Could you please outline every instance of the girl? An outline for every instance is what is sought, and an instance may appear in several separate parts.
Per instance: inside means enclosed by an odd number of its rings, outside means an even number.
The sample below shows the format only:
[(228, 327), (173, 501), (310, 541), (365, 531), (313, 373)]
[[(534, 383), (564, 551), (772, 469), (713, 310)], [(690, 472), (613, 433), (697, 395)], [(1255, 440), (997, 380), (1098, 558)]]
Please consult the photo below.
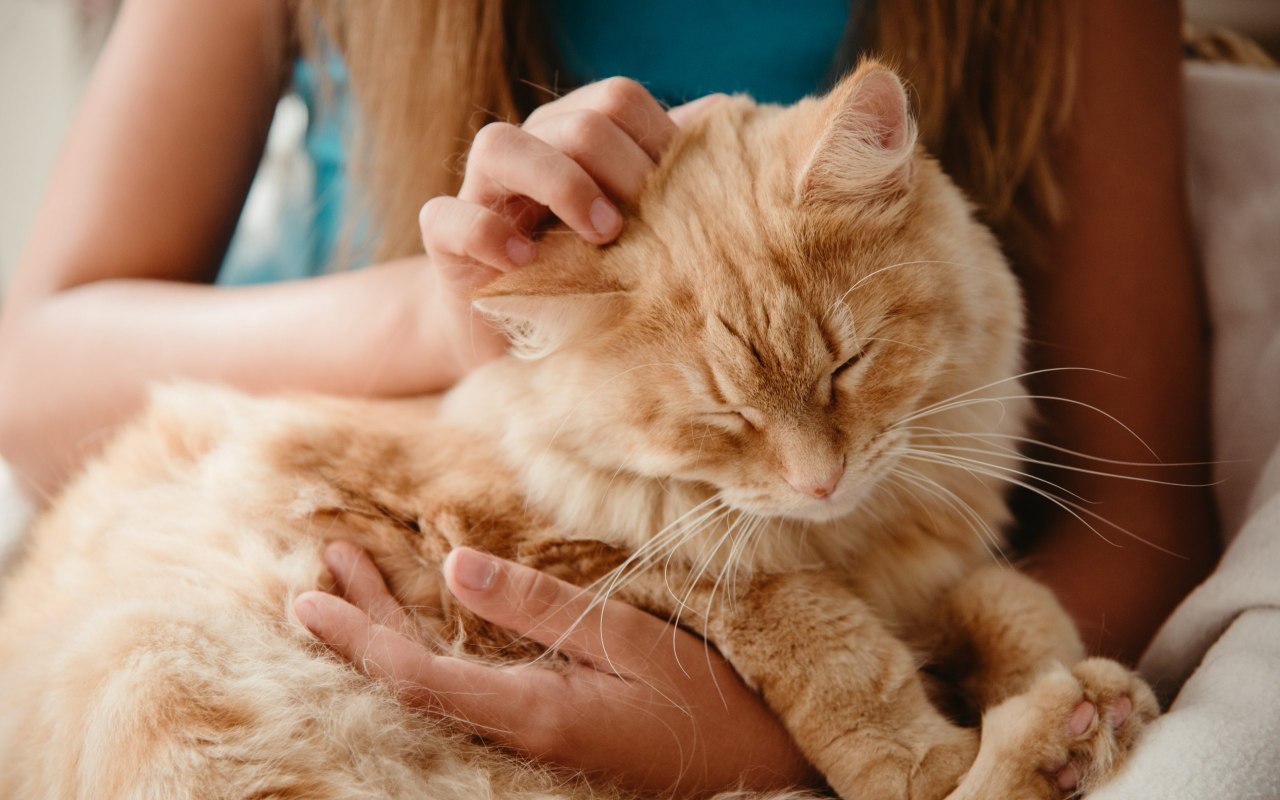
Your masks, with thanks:
[[(510, 2), (495, 0), (371, 0), (363, 3), (133, 0), (126, 4), (62, 155), (0, 317), (0, 450), (36, 493), (51, 493), (112, 429), (141, 405), (146, 382), (176, 376), (225, 382), (257, 392), (297, 389), (380, 397), (444, 389), (503, 345), (467, 313), (469, 289), (534, 257), (537, 224), (552, 214), (589, 241), (603, 245), (619, 234), (623, 206), (693, 106), (668, 114), (644, 84), (670, 102), (739, 89), (782, 102), (819, 89), (864, 47), (898, 62), (919, 94), (922, 139), (974, 200), (1021, 267), (1031, 311), (1034, 370), (1086, 366), (1128, 378), (1075, 371), (1042, 373), (1034, 390), (1096, 405), (1132, 428), (1164, 461), (1205, 462), (1205, 320), (1189, 245), (1181, 180), (1179, 7), (1169, 1), (1038, 3), (1022, 0), (811, 2), (759, 17), (774, 4)], [(409, 640), (380, 634), (367, 617), (397, 612), (361, 554), (337, 545), (328, 556), (346, 599), (306, 594), (298, 615), (341, 651), (412, 688), (406, 699), (461, 714), (517, 750), (619, 775), (639, 785), (697, 792), (746, 780), (759, 787), (794, 783), (807, 769), (777, 723), (722, 662), (697, 657), (650, 664), (652, 678), (624, 688), (586, 672), (553, 687), (531, 674), (460, 673)], [(264, 143), (272, 109), (303, 49), (322, 67), (339, 57), (350, 74), (349, 173), (348, 205), (371, 211), (347, 226), (347, 238), (376, 243), (372, 266), (293, 282), (234, 288), (212, 287)], [(1207, 491), (1059, 472), (1054, 481), (1093, 500), (1110, 521), (1155, 545), (1111, 546), (1070, 515), (1029, 508), (1023, 516), (1032, 567), (1056, 590), (1095, 652), (1133, 659), (1168, 612), (1213, 566), (1217, 546)], [(548, 624), (537, 611), (564, 588), (545, 578), (464, 550), (449, 561), (450, 581), (461, 599), (481, 615), (524, 631)], [(1107, 458), (1147, 462), (1151, 454), (1101, 415), (1059, 402), (1042, 408), (1049, 444)], [(602, 640), (673, 636), (665, 624), (626, 608), (607, 606)], [(541, 88), (620, 72), (642, 80), (595, 83), (554, 100)], [(341, 80), (317, 90), (329, 109), (340, 107)], [(1195, 468), (1153, 477), (1204, 484)], [(677, 686), (674, 705), (643, 687)], [(465, 172), (452, 167), (470, 144)], [(687, 676), (679, 665), (708, 664)]]

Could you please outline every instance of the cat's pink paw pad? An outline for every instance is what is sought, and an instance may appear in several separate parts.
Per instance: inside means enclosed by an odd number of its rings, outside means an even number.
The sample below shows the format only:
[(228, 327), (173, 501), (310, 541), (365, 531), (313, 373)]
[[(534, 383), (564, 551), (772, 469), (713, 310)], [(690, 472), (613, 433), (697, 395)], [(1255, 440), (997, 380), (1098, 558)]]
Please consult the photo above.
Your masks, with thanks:
[(1064, 791), (1074, 790), (1079, 783), (1080, 777), (1079, 769), (1073, 763), (1069, 763), (1055, 774), (1055, 781), (1058, 788)]
[(1133, 701), (1126, 695), (1119, 696), (1108, 713), (1108, 720), (1110, 725), (1113, 730), (1118, 729), (1123, 726), (1128, 719), (1134, 708)]
[[(1097, 708), (1090, 700), (1084, 700), (1072, 710), (1067, 720), (1067, 731), (1074, 739), (1082, 739), (1088, 735), (1099, 719)], [(1126, 722), (1133, 710), (1133, 701), (1126, 695), (1118, 696), (1106, 713), (1107, 724), (1113, 733)], [(1053, 774), (1058, 787), (1065, 791), (1074, 790), (1080, 782), (1081, 774), (1079, 766), (1073, 762), (1069, 762)]]
[(1092, 725), (1096, 715), (1096, 709), (1094, 705), (1086, 700), (1078, 705), (1071, 713), (1068, 718), (1068, 732), (1075, 737), (1083, 736)]
[(1138, 676), (1118, 663), (1103, 659), (1088, 659), (1071, 670), (1083, 696), (1069, 707), (1065, 727), (1070, 741), (1065, 743), (1070, 754), (1065, 764), (1050, 772), (1058, 789), (1068, 793), (1100, 784), (1114, 774), (1124, 762), (1145, 725), (1158, 714), (1158, 706), (1151, 691)]

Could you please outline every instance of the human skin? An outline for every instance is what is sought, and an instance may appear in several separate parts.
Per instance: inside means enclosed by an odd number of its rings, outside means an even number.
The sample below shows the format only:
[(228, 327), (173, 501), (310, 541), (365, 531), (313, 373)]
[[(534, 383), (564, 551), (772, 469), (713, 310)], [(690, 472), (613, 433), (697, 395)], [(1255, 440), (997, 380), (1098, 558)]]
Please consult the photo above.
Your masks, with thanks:
[[(255, 392), (295, 389), (374, 396), (422, 393), (451, 384), (467, 365), (458, 355), (459, 292), (442, 290), (518, 265), (506, 244), (548, 205), (593, 242), (612, 238), (589, 223), (596, 198), (616, 196), (645, 164), (631, 158), (613, 177), (595, 161), (600, 142), (570, 157), (589, 177), (565, 198), (520, 200), (519, 188), (481, 180), (422, 217), (428, 256), (298, 283), (230, 290), (208, 288), (256, 167), (285, 68), (288, 24), (279, 4), (232, 0), (213, 5), (131, 0), (104, 56), (51, 183), (0, 321), (0, 449), (35, 491), (50, 492), (143, 400), (145, 382), (175, 376), (225, 382)], [(1122, 381), (1065, 372), (1037, 387), (1047, 393), (1079, 395), (1125, 420), (1167, 461), (1205, 461), (1205, 329), (1181, 189), (1177, 5), (1153, 0), (1124, 4), (1086, 0), (1077, 119), (1066, 144), (1065, 177), (1074, 215), (1052, 238), (1053, 267), (1028, 285), (1038, 366), (1092, 366), (1128, 376)], [(1079, 621), (1092, 651), (1133, 660), (1177, 601), (1210, 570), (1217, 553), (1208, 491), (1077, 476), (1059, 482), (1096, 500), (1107, 518), (1186, 558), (1180, 560), (1136, 543), (1114, 549), (1069, 514), (1053, 517), (1030, 563)], [(1055, 443), (1083, 452), (1130, 460), (1151, 460), (1146, 450), (1124, 441), (1104, 418), (1053, 405), (1044, 408)], [(598, 723), (616, 710), (616, 697), (592, 691), (561, 698), (580, 711), (561, 732), (566, 741), (599, 744)], [(371, 623), (357, 605), (322, 605), (321, 631), (336, 644), (353, 640)], [(531, 723), (508, 698), (494, 694), (492, 711), (516, 737)], [(794, 775), (795, 748), (751, 755), (770, 775)], [(747, 752), (736, 728), (715, 739), (729, 760)], [(710, 696), (717, 690), (706, 673), (691, 673), (686, 696)], [(726, 714), (746, 719), (762, 707), (750, 694), (736, 697)], [(515, 204), (515, 220), (469, 227), (469, 221)], [(554, 151), (557, 135), (547, 116), (529, 121)], [(601, 770), (629, 767), (601, 752)], [(325, 610), (342, 615), (326, 627)]]
[(294, 609), (307, 627), (373, 675), (393, 680), (404, 702), (430, 713), (468, 720), (482, 737), (519, 752), (590, 772), (605, 773), (634, 787), (681, 796), (698, 796), (737, 787), (764, 791), (799, 785), (821, 786), (821, 780), (790, 741), (790, 737), (721, 656), (696, 636), (616, 600), (597, 604), (579, 588), (526, 567), (464, 548), (453, 551), (443, 566), (447, 584), (459, 601), (479, 616), (559, 651), (573, 660), (573, 668), (563, 672), (534, 667), (495, 668), (432, 654), (409, 634), (404, 615), (367, 554), (350, 543), (339, 542), (327, 547), (323, 558), (334, 579), (335, 595), (309, 591), (296, 599)]
[[(1060, 157), (1070, 213), (1050, 239), (1051, 268), (1026, 280), (1035, 368), (1090, 367), (1113, 375), (1071, 370), (1043, 374), (1032, 381), (1033, 392), (1074, 398), (1102, 409), (1132, 429), (1140, 441), (1102, 414), (1066, 403), (1041, 403), (1042, 429), (1054, 443), (1096, 456), (1127, 461), (1196, 464), (1187, 468), (1100, 469), (1188, 485), (1174, 486), (1059, 471), (1043, 473), (1063, 487), (1092, 501), (1088, 508), (1146, 541), (1142, 542), (1089, 517), (1097, 533), (1067, 513), (1056, 513), (1036, 542), (1027, 567), (1052, 588), (1079, 625), (1089, 651), (1134, 663), (1179, 601), (1212, 570), (1220, 552), (1209, 477), (1207, 316), (1191, 240), (1183, 173), (1181, 8), (1165, 0), (1118, 3), (1092, 0), (1082, 4), (1078, 92), (1074, 120)], [(1073, 466), (1099, 469), (1099, 464), (1062, 459)]]

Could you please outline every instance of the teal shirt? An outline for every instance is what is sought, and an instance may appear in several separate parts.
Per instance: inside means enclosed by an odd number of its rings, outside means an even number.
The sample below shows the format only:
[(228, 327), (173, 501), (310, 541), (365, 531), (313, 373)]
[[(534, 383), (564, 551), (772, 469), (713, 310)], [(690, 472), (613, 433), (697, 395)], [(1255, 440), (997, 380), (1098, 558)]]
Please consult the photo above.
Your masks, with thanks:
[(820, 89), (833, 71), (833, 61), (848, 22), (850, 0), (648, 0), (644, 2), (605, 2), (601, 0), (542, 0), (557, 53), (577, 84), (619, 75), (637, 79), (662, 101), (675, 105), (713, 92), (746, 92), (760, 102), (791, 103)]
[[(822, 89), (836, 76), (834, 60), (849, 26), (850, 0), (648, 0), (644, 2), (609, 2), (605, 0), (538, 0), (545, 10), (553, 42), (568, 74), (560, 79), (560, 89), (620, 74), (638, 80), (663, 102), (674, 105), (712, 92), (746, 92), (762, 102), (790, 103)], [(316, 170), (311, 208), (299, 210), (310, 218), (288, 228), (303, 233), (281, 239), (279, 254), (242, 259), (234, 242), (218, 278), (224, 284), (257, 283), (320, 274), (332, 256), (347, 199), (344, 136), (356, 101), (349, 96), (345, 66), (335, 55), (325, 64), (334, 95), (331, 106), (318, 103), (319, 85), (310, 63), (297, 64), (293, 86), (312, 114), (304, 143)]]

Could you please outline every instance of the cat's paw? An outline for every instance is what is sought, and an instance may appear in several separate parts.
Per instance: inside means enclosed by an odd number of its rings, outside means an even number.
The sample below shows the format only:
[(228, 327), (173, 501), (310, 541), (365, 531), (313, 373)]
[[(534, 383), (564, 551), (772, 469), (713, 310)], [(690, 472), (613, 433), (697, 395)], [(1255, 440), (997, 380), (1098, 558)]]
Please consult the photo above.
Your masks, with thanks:
[(1053, 800), (1078, 794), (1103, 783), (1120, 768), (1145, 727), (1160, 712), (1154, 695), (1140, 677), (1118, 663), (1104, 659), (1088, 659), (1069, 670), (1060, 667), (1040, 675), (1027, 691), (1004, 702), (984, 715), (980, 753), (962, 788), (969, 790), (958, 796), (1021, 798)]
[(1084, 696), (1067, 714), (1066, 734), (1068, 755), (1066, 762), (1052, 772), (1055, 783), (1063, 792), (1077, 792), (1102, 784), (1120, 768), (1145, 728), (1160, 712), (1153, 693), (1143, 680), (1130, 670), (1111, 660), (1095, 658), (1078, 663), (1071, 672)]

